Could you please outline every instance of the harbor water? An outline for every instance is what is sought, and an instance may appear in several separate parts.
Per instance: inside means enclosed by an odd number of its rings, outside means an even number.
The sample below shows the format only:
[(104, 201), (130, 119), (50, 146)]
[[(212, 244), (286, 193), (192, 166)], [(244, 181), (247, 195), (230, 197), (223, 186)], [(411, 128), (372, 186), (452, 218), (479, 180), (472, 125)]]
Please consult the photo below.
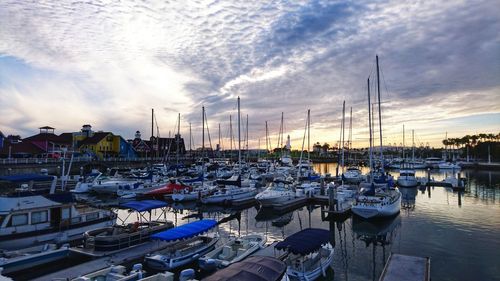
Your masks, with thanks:
[[(500, 280), (500, 268), (498, 264), (500, 257), (500, 172), (476, 171), (460, 171), (461, 176), (468, 179), (465, 191), (460, 193), (444, 187), (432, 187), (423, 189), (411, 188), (401, 189), (403, 206), (399, 215), (391, 219), (371, 222), (348, 218), (344, 222), (322, 221), (320, 206), (306, 206), (289, 213), (263, 212), (254, 207), (240, 211), (225, 210), (219, 206), (203, 210), (203, 216), (219, 219), (231, 215), (242, 216), (221, 225), (219, 229), (223, 237), (260, 233), (266, 234), (268, 242), (280, 240), (307, 227), (330, 229), (335, 243), (335, 254), (333, 267), (322, 280), (350, 280), (355, 281), (378, 280), (390, 252), (431, 257), (431, 280)], [(181, 219), (193, 214), (193, 211), (182, 210), (185, 206), (177, 205), (175, 213), (169, 213), (170, 218), (180, 224), (196, 218)], [(315, 169), (323, 173), (335, 174), (336, 164), (316, 164)], [(442, 180), (453, 171), (431, 171), (431, 176), (436, 180)], [(426, 171), (417, 172), (417, 176), (426, 177)], [(390, 172), (397, 178), (398, 172)]]
[[(500, 268), (498, 264), (500, 257), (500, 172), (461, 170), (459, 176), (467, 178), (465, 191), (459, 192), (443, 187), (401, 188), (402, 198), (402, 205), (400, 214), (393, 218), (375, 221), (365, 221), (349, 217), (342, 221), (322, 220), (321, 205), (308, 205), (286, 213), (279, 213), (254, 206), (247, 208), (233, 209), (220, 206), (197, 206), (195, 202), (186, 204), (170, 203), (164, 215), (159, 209), (152, 211), (153, 220), (159, 216), (180, 225), (203, 218), (228, 219), (216, 228), (223, 241), (229, 237), (257, 233), (264, 234), (267, 238), (268, 243), (281, 240), (305, 228), (311, 227), (330, 230), (332, 243), (336, 247), (333, 266), (321, 280), (364, 281), (378, 279), (391, 252), (431, 258), (431, 280), (500, 280)], [(75, 261), (63, 261), (16, 276), (16, 280), (28, 280), (38, 275), (72, 265)], [(314, 169), (322, 174), (329, 173), (335, 176), (336, 164), (315, 164)], [(129, 223), (138, 220), (138, 215), (124, 210), (118, 210), (119, 217)], [(430, 171), (430, 177), (438, 182), (456, 171)], [(107, 198), (95, 198), (91, 202), (110, 203)], [(418, 177), (427, 177), (426, 170), (416, 172)], [(397, 171), (389, 171), (396, 179), (398, 175)], [(204, 273), (198, 273), (197, 277), (204, 277)], [(366, 168), (362, 168), (363, 173), (367, 172)], [(196, 267), (195, 263), (188, 267)], [(147, 268), (147, 272), (154, 272)]]

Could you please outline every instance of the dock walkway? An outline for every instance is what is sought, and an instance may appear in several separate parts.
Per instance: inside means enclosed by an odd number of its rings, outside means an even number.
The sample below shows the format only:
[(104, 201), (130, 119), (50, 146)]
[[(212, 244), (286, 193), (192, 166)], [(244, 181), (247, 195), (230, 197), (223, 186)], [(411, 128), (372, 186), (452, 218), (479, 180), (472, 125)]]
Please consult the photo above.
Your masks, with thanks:
[(59, 280), (70, 280), (107, 267), (112, 265), (116, 265), (142, 259), (146, 254), (168, 247), (169, 243), (164, 243), (157, 241), (151, 241), (138, 245), (108, 256), (96, 259), (71, 267), (34, 279), (34, 281)]
[(430, 257), (420, 257), (397, 254), (391, 253), (380, 277), (378, 281), (397, 281), (401, 280), (412, 281), (430, 281)]

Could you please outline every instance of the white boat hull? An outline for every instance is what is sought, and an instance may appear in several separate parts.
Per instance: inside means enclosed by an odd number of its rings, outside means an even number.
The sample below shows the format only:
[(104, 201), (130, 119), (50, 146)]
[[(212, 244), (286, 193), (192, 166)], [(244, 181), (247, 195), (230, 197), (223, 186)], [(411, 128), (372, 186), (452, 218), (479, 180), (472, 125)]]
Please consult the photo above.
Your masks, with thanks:
[(398, 178), (397, 182), (398, 186), (403, 187), (414, 187), (418, 186), (418, 182), (416, 178), (412, 177), (414, 178), (408, 177), (410, 178)]
[(49, 243), (65, 243), (74, 240), (83, 238), (83, 234), (87, 231), (91, 229), (101, 228), (113, 226), (117, 220), (115, 219), (97, 223), (63, 231), (57, 231), (45, 234), (35, 236), (31, 236), (23, 238), (19, 238), (7, 240), (0, 241), (0, 249), (10, 250), (14, 250), (19, 249), (30, 247), (34, 245)]
[(318, 279), (321, 275), (325, 276), (326, 274), (326, 270), (331, 266), (333, 259), (334, 254), (334, 250), (335, 249), (331, 248), (329, 249), (330, 253), (328, 257), (328, 258), (322, 260), (320, 266), (313, 269), (309, 271), (302, 271), (296, 270), (288, 266), (287, 269), (286, 273), (290, 279), (291, 280), (310, 281)]
[(206, 197), (201, 200), (203, 204), (214, 204), (228, 202), (235, 200), (243, 199), (248, 198), (254, 197), (256, 195), (256, 191), (254, 190), (252, 191), (248, 191), (234, 194), (230, 194), (214, 195)]
[(398, 199), (391, 203), (386, 205), (378, 204), (357, 204), (353, 205), (351, 209), (354, 214), (367, 219), (378, 217), (387, 217), (395, 215), (400, 212), (401, 202), (401, 194), (399, 194)]

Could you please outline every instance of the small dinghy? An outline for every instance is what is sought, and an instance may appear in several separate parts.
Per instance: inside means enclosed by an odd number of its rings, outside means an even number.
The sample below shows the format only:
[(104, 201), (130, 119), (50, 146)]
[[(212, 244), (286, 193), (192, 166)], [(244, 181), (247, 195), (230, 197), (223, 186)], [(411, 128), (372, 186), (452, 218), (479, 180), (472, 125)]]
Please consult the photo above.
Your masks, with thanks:
[(200, 267), (205, 270), (212, 270), (216, 268), (223, 268), (233, 263), (241, 261), (264, 246), (267, 240), (264, 235), (253, 234), (255, 235), (249, 235), (238, 238), (231, 239), (226, 243), (201, 257), (199, 260)]
[(178, 227), (153, 235), (152, 238), (167, 242), (172, 242), (171, 245), (162, 250), (147, 256), (146, 255), (145, 261), (148, 266), (156, 270), (170, 270), (190, 263), (197, 260), (201, 256), (213, 249), (218, 240), (218, 235), (201, 235), (217, 225), (217, 221), (206, 219), (205, 219), (182, 225)]

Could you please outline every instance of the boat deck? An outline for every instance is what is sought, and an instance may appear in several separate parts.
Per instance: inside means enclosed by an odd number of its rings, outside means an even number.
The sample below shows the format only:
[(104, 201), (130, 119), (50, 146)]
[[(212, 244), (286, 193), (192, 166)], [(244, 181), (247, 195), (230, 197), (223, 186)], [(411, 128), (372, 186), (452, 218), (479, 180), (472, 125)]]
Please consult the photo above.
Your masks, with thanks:
[(378, 281), (397, 281), (401, 280), (412, 281), (430, 281), (430, 257), (420, 257), (397, 254), (391, 253), (380, 277)]
[[(276, 257), (274, 253), (279, 254), (279, 251), (275, 251), (274, 248), (278, 241), (276, 241), (272, 243), (267, 245), (263, 248), (251, 254), (250, 256), (261, 256)], [(283, 260), (287, 255), (286, 253), (279, 256), (277, 257), (278, 259)]]

